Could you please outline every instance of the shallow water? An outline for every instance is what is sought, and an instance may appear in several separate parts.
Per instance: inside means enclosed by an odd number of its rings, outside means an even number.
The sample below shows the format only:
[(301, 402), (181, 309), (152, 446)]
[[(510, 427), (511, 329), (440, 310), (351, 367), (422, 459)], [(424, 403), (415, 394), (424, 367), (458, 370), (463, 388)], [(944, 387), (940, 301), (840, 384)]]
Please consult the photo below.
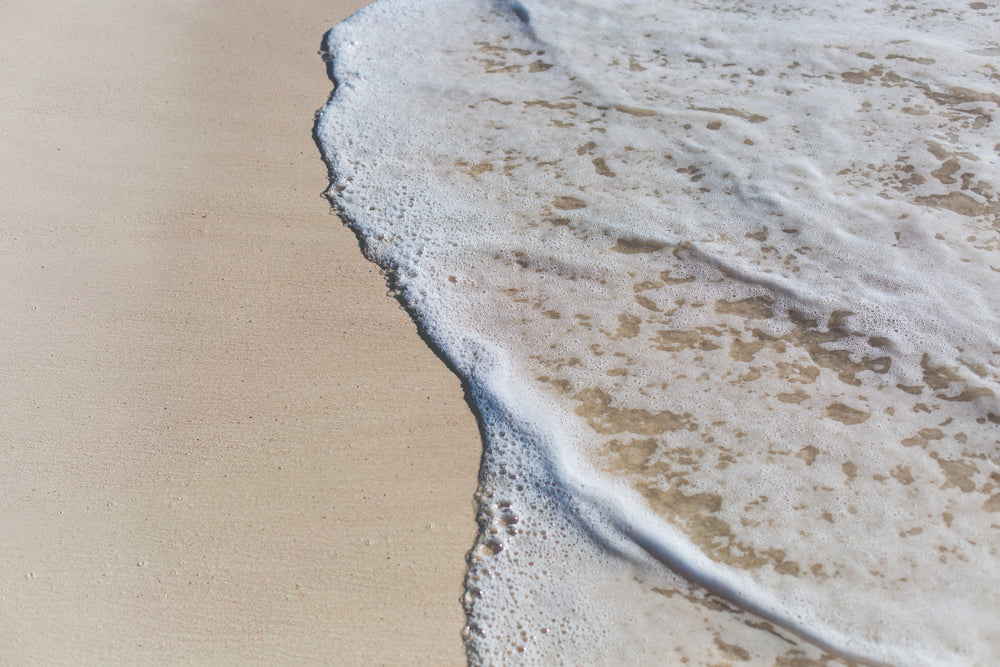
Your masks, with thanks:
[(866, 660), (908, 664), (989, 664), (999, 655), (1000, 409), (998, 386), (1000, 271), (1000, 136), (993, 118), (1000, 111), (999, 12), (983, 3), (883, 5), (859, 3), (523, 2), (381, 0), (330, 31), (326, 47), (338, 87), (316, 126), (331, 172), (331, 198), (432, 340), (466, 380), (482, 422), (486, 452), (481, 484), (480, 540), (470, 555), (467, 644), (472, 662), (746, 662)]

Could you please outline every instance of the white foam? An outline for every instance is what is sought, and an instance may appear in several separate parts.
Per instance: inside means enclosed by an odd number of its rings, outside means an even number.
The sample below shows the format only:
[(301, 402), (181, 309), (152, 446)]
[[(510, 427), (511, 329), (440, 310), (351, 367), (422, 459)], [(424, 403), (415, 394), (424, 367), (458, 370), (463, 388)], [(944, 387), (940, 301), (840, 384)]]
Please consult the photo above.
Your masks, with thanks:
[(824, 653), (904, 664), (987, 664), (1000, 653), (997, 534), (1000, 524), (1000, 414), (998, 381), (1000, 270), (1000, 157), (995, 30), (998, 10), (971, 4), (732, 4), (579, 1), (485, 2), (380, 0), (331, 31), (327, 45), (338, 87), (316, 126), (332, 174), (331, 197), (434, 341), (471, 386), (486, 434), (480, 538), (469, 576), (470, 656), (482, 662), (602, 656), (597, 662), (821, 657)]

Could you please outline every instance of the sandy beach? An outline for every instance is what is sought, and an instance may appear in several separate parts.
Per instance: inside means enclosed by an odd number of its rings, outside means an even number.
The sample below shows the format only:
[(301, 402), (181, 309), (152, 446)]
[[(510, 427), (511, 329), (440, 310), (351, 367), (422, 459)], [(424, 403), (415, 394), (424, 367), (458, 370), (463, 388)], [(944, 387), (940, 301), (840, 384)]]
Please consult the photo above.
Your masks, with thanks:
[(311, 136), (313, 116), (331, 90), (317, 51), (324, 31), (365, 3), (359, 0), (125, 2), (77, 3), (66, 0), (39, 0), (0, 7), (6, 36), (0, 46), (0, 146), (4, 200), (0, 213), (0, 613), (0, 664), (462, 664), (462, 576), (475, 531), (473, 498), (480, 452), (478, 432), (458, 381), (429, 349), (323, 198), (325, 170)]

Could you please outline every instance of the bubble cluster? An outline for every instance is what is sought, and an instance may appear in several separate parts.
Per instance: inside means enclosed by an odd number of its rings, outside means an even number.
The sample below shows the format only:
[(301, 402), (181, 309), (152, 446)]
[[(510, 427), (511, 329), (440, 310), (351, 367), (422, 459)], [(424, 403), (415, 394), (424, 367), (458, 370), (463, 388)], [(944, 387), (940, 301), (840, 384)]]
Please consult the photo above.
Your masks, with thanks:
[(380, 0), (330, 32), (325, 49), (339, 87), (318, 120), (317, 133), (331, 171), (330, 199), (430, 338), (466, 382), (484, 433), (478, 540), (469, 555), (466, 640), (473, 663), (716, 662), (794, 663), (862, 659), (910, 664), (987, 664), (1000, 654), (998, 552), (1000, 517), (1000, 145), (993, 119), (1000, 110), (996, 8), (980, 3), (734, 3), (680, 2), (569, 0), (486, 2)]

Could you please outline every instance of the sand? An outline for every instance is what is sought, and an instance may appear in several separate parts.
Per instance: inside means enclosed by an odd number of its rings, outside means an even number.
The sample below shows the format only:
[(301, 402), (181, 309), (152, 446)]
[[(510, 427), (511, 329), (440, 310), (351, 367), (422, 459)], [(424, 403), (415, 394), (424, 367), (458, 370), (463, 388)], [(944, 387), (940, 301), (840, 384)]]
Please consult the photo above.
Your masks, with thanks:
[(0, 232), (0, 663), (461, 664), (463, 556), (475, 537), (473, 500), (481, 444), (458, 381), (420, 340), (415, 328), (321, 197), (326, 173), (310, 134), (313, 116), (331, 90), (317, 52), (323, 32), (364, 2), (309, 0), (286, 3), (226, 0), (128, 1), (31, 0), (0, 7), (0, 152), (4, 157)]

